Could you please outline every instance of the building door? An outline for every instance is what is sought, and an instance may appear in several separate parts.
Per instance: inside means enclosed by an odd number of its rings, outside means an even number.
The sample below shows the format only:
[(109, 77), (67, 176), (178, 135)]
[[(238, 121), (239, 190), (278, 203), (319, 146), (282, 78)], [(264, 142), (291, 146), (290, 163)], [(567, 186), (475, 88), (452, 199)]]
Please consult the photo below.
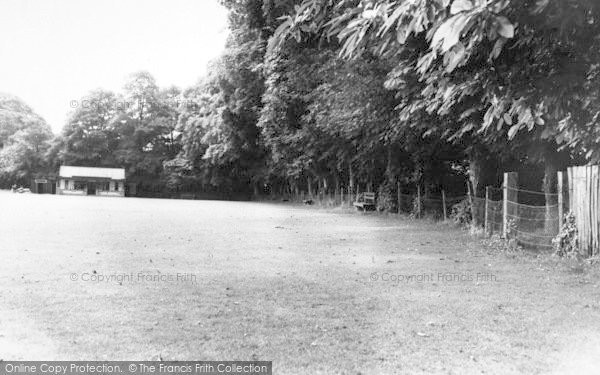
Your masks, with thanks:
[(45, 193), (44, 188), (44, 184), (42, 183), (37, 183), (37, 193), (39, 194), (43, 194)]
[(88, 182), (87, 185), (87, 195), (95, 195), (96, 193), (96, 187), (95, 183), (91, 182)]

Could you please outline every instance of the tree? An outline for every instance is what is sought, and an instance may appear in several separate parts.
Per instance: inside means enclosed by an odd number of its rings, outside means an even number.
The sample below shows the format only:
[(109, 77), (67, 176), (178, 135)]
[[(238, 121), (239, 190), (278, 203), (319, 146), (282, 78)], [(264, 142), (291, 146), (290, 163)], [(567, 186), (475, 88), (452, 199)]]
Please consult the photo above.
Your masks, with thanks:
[(160, 90), (153, 77), (149, 72), (142, 71), (131, 74), (128, 78), (124, 86), (123, 100), (126, 105), (118, 113), (111, 123), (112, 128), (117, 132), (119, 141), (114, 153), (117, 163), (128, 170), (130, 181), (141, 184), (138, 190), (142, 191), (146, 188), (153, 190), (163, 190), (166, 185), (167, 177), (164, 173), (163, 163), (175, 157), (180, 150), (180, 136), (176, 131), (178, 108), (180, 104), (180, 88), (174, 87)]
[(37, 173), (45, 172), (47, 168), (44, 155), (49, 146), (49, 142), (52, 137), (51, 129), (47, 123), (19, 98), (3, 93), (0, 97), (0, 187), (6, 187), (16, 184), (29, 185), (31, 178)]
[(25, 103), (20, 99), (12, 95), (4, 93), (0, 93), (0, 148), (3, 147), (10, 137), (20, 130), (21, 130), (31, 127), (40, 127), (45, 128), (48, 126), (43, 119), (37, 114)]
[(55, 143), (62, 145), (62, 150), (55, 153), (56, 157), (64, 164), (86, 166), (105, 166), (114, 167), (119, 166), (114, 156), (119, 137), (112, 122), (118, 112), (116, 95), (109, 91), (98, 89), (91, 92), (80, 100), (81, 105), (71, 114), (61, 134), (62, 141)]
[(180, 118), (183, 148), (178, 159), (187, 161), (178, 163), (180, 165), (187, 164), (186, 170), (201, 176), (202, 184), (220, 188), (230, 192), (246, 192), (251, 189), (257, 194), (266, 180), (268, 172), (265, 163), (266, 154), (261, 137), (261, 132), (257, 125), (262, 105), (262, 96), (264, 92), (264, 79), (262, 67), (266, 45), (266, 38), (270, 33), (268, 23), (273, 13), (278, 8), (260, 0), (221, 1), (230, 11), (229, 24), (231, 31), (224, 54), (211, 64), (210, 74), (190, 92), (194, 97), (195, 109), (184, 109)]
[[(590, 109), (593, 98), (593, 84), (587, 85), (593, 78), (593, 62), (597, 47), (599, 4), (593, 0), (565, 1), (551, 0), (523, 1), (438, 0), (428, 1), (414, 0), (399, 2), (368, 0), (336, 3), (323, 0), (304, 0), (294, 13), (284, 18), (270, 44), (273, 49), (280, 49), (288, 39), (313, 38), (315, 33), (326, 41), (337, 36), (340, 44), (339, 51), (343, 58), (352, 58), (368, 53), (397, 60), (396, 66), (389, 72), (386, 87), (397, 92), (401, 100), (398, 115), (401, 126), (418, 127), (428, 123), (427, 135), (440, 137), (464, 144), (472, 163), (472, 181), (478, 181), (475, 165), (483, 162), (481, 148), (500, 152), (500, 159), (524, 159), (534, 164), (543, 159), (547, 173), (545, 180), (549, 181), (558, 166), (547, 164), (562, 159), (556, 154), (559, 147), (571, 147), (573, 156), (583, 151), (593, 158), (594, 148), (584, 139), (593, 139), (594, 111)], [(431, 116), (435, 121), (422, 121)]]

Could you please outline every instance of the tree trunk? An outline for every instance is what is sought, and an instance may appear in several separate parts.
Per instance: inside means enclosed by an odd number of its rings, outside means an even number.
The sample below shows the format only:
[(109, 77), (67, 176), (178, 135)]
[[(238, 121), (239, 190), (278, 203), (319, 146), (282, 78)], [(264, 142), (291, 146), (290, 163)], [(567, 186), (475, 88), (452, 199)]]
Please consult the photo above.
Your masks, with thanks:
[(354, 179), (355, 179), (352, 166), (350, 162), (348, 167), (349, 175), (349, 183), (350, 191), (353, 195), (354, 191), (354, 187), (355, 183)]
[(388, 144), (387, 151), (387, 161), (386, 172), (386, 176), (389, 182), (393, 182), (395, 181), (395, 177), (393, 172), (392, 159), (392, 146)]
[(545, 217), (545, 231), (549, 234), (554, 234), (558, 233), (558, 228), (557, 223), (559, 222), (556, 218), (557, 214), (557, 210), (553, 208), (557, 203), (556, 189), (557, 185), (557, 174), (558, 168), (555, 155), (551, 155), (552, 151), (549, 150), (546, 154), (544, 160), (545, 164), (544, 169), (544, 177), (542, 187), (542, 189), (545, 194), (545, 204), (546, 208)]
[(473, 188), (472, 193), (474, 197), (483, 197), (485, 194), (485, 187), (499, 182), (498, 178), (502, 176), (498, 174), (498, 162), (491, 156), (492, 154), (486, 147), (479, 145), (473, 145), (468, 155), (469, 165), (469, 179)]
[(322, 193), (322, 179), (318, 177), (317, 178), (317, 190), (316, 195), (320, 197)]
[[(334, 177), (334, 182), (335, 186), (334, 191), (334, 204), (337, 204), (337, 197), (340, 191), (340, 179), (337, 170), (335, 170), (333, 175)], [(340, 202), (341, 200), (341, 194), (340, 196)]]
[[(481, 197), (485, 196), (485, 187), (497, 183), (498, 171), (498, 162), (494, 158), (490, 156), (491, 154), (484, 146), (478, 145), (474, 145), (471, 149), (468, 156), (469, 162), (469, 172), (468, 176), (471, 184), (473, 197)], [(473, 207), (473, 217), (482, 217), (484, 213), (479, 211), (484, 209), (476, 204)]]
[(373, 166), (373, 163), (371, 163), (371, 167), (368, 173), (367, 184), (365, 192), (373, 192), (373, 185), (374, 187), (373, 180), (373, 172), (374, 170), (372, 166)]
[(482, 172), (482, 164), (481, 159), (474, 155), (469, 158), (469, 178), (473, 191), (472, 193), (476, 196), (479, 189)]

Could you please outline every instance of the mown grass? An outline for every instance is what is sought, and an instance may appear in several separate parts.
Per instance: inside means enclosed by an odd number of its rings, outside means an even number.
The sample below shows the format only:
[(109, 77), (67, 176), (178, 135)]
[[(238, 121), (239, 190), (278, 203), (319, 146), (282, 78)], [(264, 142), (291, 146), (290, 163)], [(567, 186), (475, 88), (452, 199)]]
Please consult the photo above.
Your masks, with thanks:
[[(482, 245), (480, 241), (448, 225), (376, 215), (312, 209), (280, 204), (16, 195), (1, 192), (0, 247), (4, 261), (0, 263), (0, 359), (89, 359), (272, 360), (276, 374), (503, 373), (571, 373), (586, 364), (600, 348), (600, 296), (598, 267), (563, 261), (530, 252), (504, 253)], [(71, 273), (96, 275), (113, 273), (196, 274), (196, 282), (86, 282), (69, 280)], [(432, 281), (382, 281), (383, 274), (399, 276), (434, 274)], [(437, 275), (495, 275), (494, 280), (446, 281)]]

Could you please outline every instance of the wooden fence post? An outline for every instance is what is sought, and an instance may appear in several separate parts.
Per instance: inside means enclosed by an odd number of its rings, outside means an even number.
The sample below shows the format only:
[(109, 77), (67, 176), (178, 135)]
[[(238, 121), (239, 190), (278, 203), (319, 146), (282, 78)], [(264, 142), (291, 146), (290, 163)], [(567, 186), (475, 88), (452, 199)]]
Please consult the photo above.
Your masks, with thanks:
[(352, 190), (351, 186), (349, 186), (347, 187), (348, 195), (348, 207), (352, 207)]
[(471, 184), (468, 178), (466, 182), (467, 186), (467, 190), (469, 202), (471, 208), (472, 220), (472, 226), (476, 227), (477, 225), (477, 212), (476, 212), (473, 200), (473, 193), (471, 188)]
[(573, 201), (574, 199), (573, 180), (574, 182), (573, 175), (573, 167), (569, 167), (567, 170), (568, 193), (569, 205), (569, 210), (573, 212), (574, 212), (574, 205)]
[(417, 217), (420, 218), (421, 218), (421, 188), (419, 184), (417, 187)]
[(398, 214), (401, 214), (401, 205), (402, 201), (401, 196), (401, 186), (400, 182), (397, 182), (397, 198)]
[(506, 239), (508, 236), (509, 229), (508, 224), (510, 219), (518, 212), (517, 207), (513, 205), (509, 206), (509, 202), (512, 203), (517, 203), (518, 194), (517, 187), (518, 176), (516, 172), (508, 172), (504, 174), (503, 189), (503, 237)]
[(485, 234), (490, 236), (491, 232), (490, 229), (491, 229), (489, 221), (489, 209), (490, 191), (489, 186), (486, 186), (485, 201), (485, 207), (484, 226)]
[(558, 170), (557, 175), (557, 183), (558, 205), (558, 229), (560, 233), (560, 231), (562, 227), (564, 214), (563, 209), (564, 200), (563, 191), (563, 172)]
[(446, 201), (445, 191), (442, 188), (442, 202), (443, 216), (445, 222), (447, 220), (447, 216)]

